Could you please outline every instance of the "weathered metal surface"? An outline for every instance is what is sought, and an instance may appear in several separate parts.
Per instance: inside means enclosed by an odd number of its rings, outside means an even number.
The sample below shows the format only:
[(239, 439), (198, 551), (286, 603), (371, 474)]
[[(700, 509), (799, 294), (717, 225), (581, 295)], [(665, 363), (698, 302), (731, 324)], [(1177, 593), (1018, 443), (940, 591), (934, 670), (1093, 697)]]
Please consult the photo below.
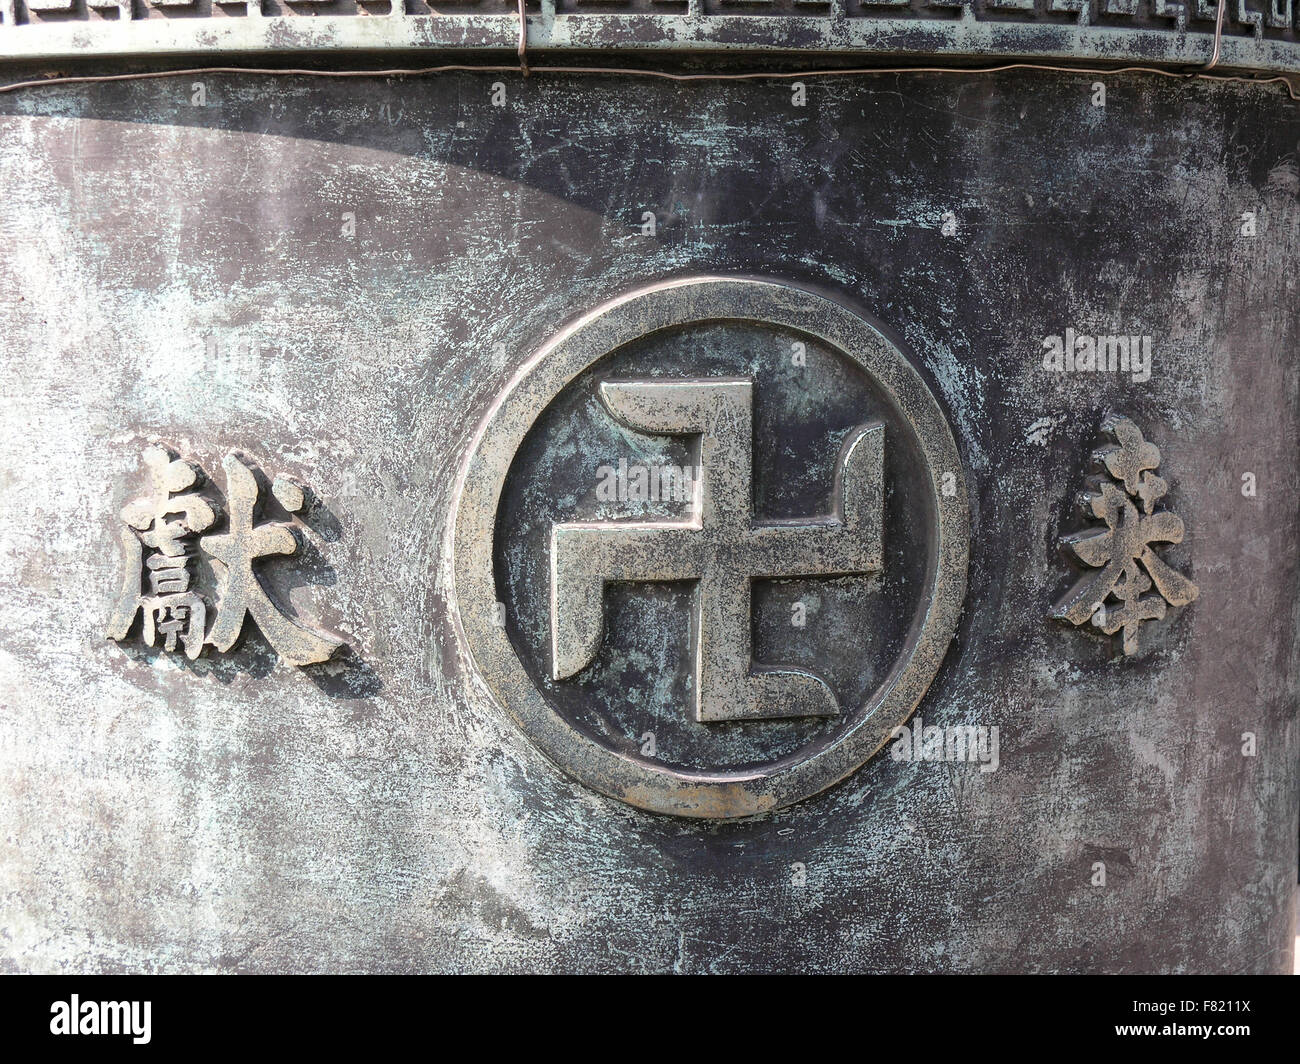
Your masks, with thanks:
[[(1300, 339), (1300, 114), (1278, 88), (1116, 75), (1100, 107), (1092, 76), (1022, 72), (940, 79), (917, 75), (808, 81), (802, 107), (786, 83), (664, 85), (631, 79), (460, 74), (405, 82), (223, 76), (62, 87), (0, 97), (0, 479), (0, 954), (16, 970), (1286, 970), (1290, 962), (1297, 823), (1297, 343)], [(721, 822), (661, 816), (604, 796), (557, 770), (479, 682), (456, 636), (449, 534), (455, 484), (480, 426), (531, 355), (584, 313), (641, 288), (702, 273), (765, 278), (819, 292), (878, 325), (925, 382), (952, 430), (970, 500), (969, 581), (956, 638), (900, 742), (826, 790), (776, 812)], [(275, 597), (348, 641), (350, 655), (290, 668), (253, 632), (229, 653), (197, 657), (104, 638), (121, 580), (119, 511), (142, 489), (139, 455), (154, 437), (208, 470), (239, 450), (315, 491), (302, 531), (319, 550), (257, 561)], [(683, 346), (652, 334), (620, 350), (620, 379), (753, 378), (755, 518), (825, 514), (842, 434), (877, 417), (841, 363), (809, 341), (806, 366), (774, 369), (763, 343), (790, 337), (732, 321)], [(1049, 619), (1074, 578), (1060, 541), (1083, 527), (1075, 500), (1106, 412), (1123, 412), (1160, 451), (1165, 508), (1187, 531), (1160, 555), (1200, 589), (1196, 602), (1142, 625), (1136, 654), (1097, 629)], [(780, 581), (755, 597), (757, 658), (824, 673), (857, 706), (901, 627), (862, 622), (878, 600), (855, 586), (922, 563), (898, 492), (886, 495), (881, 572), (811, 599), (801, 629)], [(681, 701), (689, 601), (676, 590), (633, 585), (609, 598), (600, 654), (628, 665), (594, 680), (646, 692), (613, 726), (629, 745), (654, 730), (658, 755), (699, 771), (707, 754)], [(550, 535), (547, 494), (589, 490), (622, 453), (688, 465), (682, 441), (644, 443), (593, 405), (577, 404), (572, 435), (520, 453), (496, 565), (498, 587), (518, 596), (545, 594), (549, 569), (529, 537)], [(1140, 372), (1056, 371), (1044, 365), (1045, 337), (1146, 336), (1152, 360)], [(998, 727), (998, 762), (926, 760), (931, 728)], [(756, 759), (770, 728), (834, 728), (839, 717), (721, 723), (732, 765)], [(526, 615), (547, 647), (546, 610)]]
[[(1035, 10), (1034, 0), (826, 0), (609, 0), (594, 8), (580, 0), (528, 4), (526, 45), (533, 54), (618, 50), (633, 52), (785, 52), (895, 58), (1026, 58), (1185, 65), (1203, 65), (1213, 58), (1217, 5), (1211, 0), (1053, 0)], [(521, 33), (514, 0), (471, 0), (428, 6), (420, 0), (389, 2), (246, 0), (228, 4), (204, 0), (178, 4), (151, 0), (50, 0), (0, 0), (0, 56), (29, 60), (95, 56), (192, 56), (272, 54), (495, 51), (512, 59)], [(1227, 0), (1217, 63), (1226, 68), (1300, 72), (1300, 6), (1293, 0)]]

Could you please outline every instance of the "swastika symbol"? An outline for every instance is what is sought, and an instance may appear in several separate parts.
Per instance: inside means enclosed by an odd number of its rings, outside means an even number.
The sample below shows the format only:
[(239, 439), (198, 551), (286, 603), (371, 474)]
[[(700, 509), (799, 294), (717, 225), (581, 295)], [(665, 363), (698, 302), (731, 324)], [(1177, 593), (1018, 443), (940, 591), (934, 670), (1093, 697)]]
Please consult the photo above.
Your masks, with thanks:
[(689, 515), (683, 521), (558, 522), (551, 527), (550, 588), (552, 675), (556, 681), (574, 676), (594, 660), (602, 641), (604, 585), (617, 582), (695, 581), (692, 631), (694, 715), (701, 722), (837, 715), (840, 707), (828, 683), (807, 669), (756, 664), (752, 659), (751, 585), (754, 580), (870, 574), (882, 569), (884, 424), (872, 421), (849, 431), (836, 462), (830, 514), (791, 520), (754, 521), (752, 496), (753, 384), (746, 378), (604, 381), (598, 391), (609, 414), (633, 430), (654, 434), (698, 436), (700, 470)]

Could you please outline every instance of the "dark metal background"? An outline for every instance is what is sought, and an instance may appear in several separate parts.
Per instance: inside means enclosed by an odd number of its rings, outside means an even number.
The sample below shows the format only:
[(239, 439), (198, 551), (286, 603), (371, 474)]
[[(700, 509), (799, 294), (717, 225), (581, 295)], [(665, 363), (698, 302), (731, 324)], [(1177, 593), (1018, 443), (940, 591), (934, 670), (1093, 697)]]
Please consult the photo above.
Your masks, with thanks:
[[(666, 85), (628, 78), (462, 75), (398, 82), (212, 76), (56, 89), (0, 97), (0, 397), (0, 678), (5, 966), (16, 970), (933, 970), (1276, 971), (1290, 968), (1297, 830), (1296, 479), (1300, 114), (1280, 89), (1116, 76), (1098, 109), (1089, 75), (1020, 74), (811, 80), (804, 109), (784, 83)], [(695, 272), (769, 275), (828, 291), (893, 329), (945, 408), (966, 464), (974, 521), (969, 591), (960, 635), (919, 712), (927, 723), (1000, 725), (1001, 769), (874, 760), (833, 790), (766, 818), (713, 825), (647, 815), (589, 792), (549, 765), (463, 672), (446, 607), (443, 537), (453, 477), (475, 424), (521, 361), (566, 321), (635, 285)], [(102, 635), (117, 576), (116, 510), (138, 487), (137, 454), (155, 432), (214, 466), (235, 445), (313, 486), (325, 504), (323, 565), (294, 601), (348, 637), (358, 656), (348, 667), (283, 668), (255, 638), (231, 659), (185, 664), (123, 650)], [(1047, 619), (1072, 575), (1058, 537), (1081, 526), (1074, 503), (1104, 410), (1129, 414), (1157, 445), (1189, 538), (1166, 556), (1200, 585), (1200, 599), (1151, 631), (1151, 647), (1126, 660), (1112, 641)], [(1054, 375), (1041, 369), (1042, 338), (1067, 329), (1152, 335), (1152, 380)], [(1258, 212), (1258, 236), (1240, 235), (1242, 212)], [(1258, 757), (1240, 756), (1244, 731), (1258, 733)], [(1258, 497), (1240, 494), (1242, 471), (1258, 475)], [(658, 213), (657, 236), (640, 235), (643, 211)], [(1097, 860), (1110, 870), (1105, 889), (1090, 884)]]

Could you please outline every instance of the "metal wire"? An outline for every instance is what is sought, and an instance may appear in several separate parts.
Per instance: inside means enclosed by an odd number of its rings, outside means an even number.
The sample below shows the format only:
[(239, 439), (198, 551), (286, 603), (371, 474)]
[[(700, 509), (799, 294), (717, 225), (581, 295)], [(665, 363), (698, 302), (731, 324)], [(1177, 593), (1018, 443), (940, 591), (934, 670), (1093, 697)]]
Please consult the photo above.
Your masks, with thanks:
[(1250, 76), (1207, 73), (1208, 67), (1186, 72), (1143, 66), (1097, 68), (1018, 62), (986, 67), (933, 67), (917, 66), (820, 69), (785, 71), (717, 72), (684, 74), (644, 68), (598, 67), (559, 65), (527, 66), (526, 47), (521, 41), (519, 66), (454, 64), (420, 68), (396, 68), (365, 70), (331, 70), (300, 68), (270, 68), (219, 66), (101, 75), (76, 75), (27, 80), (0, 86), (0, 93), (60, 85), (140, 80), (201, 75), (230, 74), (340, 78), (371, 77), (415, 77), (454, 72), (607, 75), (650, 77), (682, 82), (812, 78), (817, 77), (923, 73), (973, 75), (999, 73), (1014, 70), (1033, 70), (1101, 76), (1141, 73), (1178, 79), (1197, 79), (1228, 83), (1233, 82), (1256, 85), (1281, 84), (1292, 101), (1300, 101), (1300, 96), (1286, 75)]
[(525, 8), (526, 0), (518, 0), (519, 26), (519, 41), (517, 51), (521, 73), (525, 78), (529, 76), (529, 67), (527, 59), (527, 21)]
[(1216, 24), (1212, 56), (1203, 69), (1208, 71), (1216, 66), (1220, 58), (1223, 26), (1226, 0), (1219, 0), (1216, 18)]

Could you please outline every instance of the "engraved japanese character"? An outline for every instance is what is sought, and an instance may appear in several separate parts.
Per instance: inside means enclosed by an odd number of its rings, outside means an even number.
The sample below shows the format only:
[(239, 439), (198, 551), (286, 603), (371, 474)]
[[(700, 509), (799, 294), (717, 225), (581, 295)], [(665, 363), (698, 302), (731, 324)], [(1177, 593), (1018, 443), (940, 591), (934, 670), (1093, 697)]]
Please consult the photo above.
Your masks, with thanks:
[[(204, 550), (223, 565), (226, 571), (219, 598), (219, 608), (207, 640), (221, 652), (229, 650), (239, 638), (246, 616), (251, 616), (269, 643), (285, 661), (298, 666), (326, 661), (343, 645), (339, 638), (312, 630), (289, 617), (271, 598), (256, 575), (253, 562), (270, 555), (296, 555), (301, 544), (292, 525), (284, 522), (258, 522), (262, 508), (261, 489), (252, 464), (236, 452), (223, 459), (229, 516), (227, 532), (202, 536), (201, 543)], [(290, 513), (301, 509), (305, 503), (302, 489), (288, 480), (278, 478), (273, 488), (274, 495)]]
[[(228, 652), (240, 637), (246, 617), (251, 616), (271, 646), (290, 664), (302, 665), (326, 661), (343, 645), (341, 639), (310, 629), (288, 615), (270, 596), (253, 569), (256, 560), (271, 555), (295, 555), (301, 546), (297, 531), (290, 522), (259, 522), (262, 508), (261, 490), (253, 464), (235, 452), (222, 461), (227, 477), (227, 520), (219, 530), (207, 533), (220, 520), (222, 508), (199, 491), (207, 481), (200, 467), (180, 460), (172, 449), (157, 444), (144, 451), (144, 463), (151, 476), (151, 493), (123, 507), (121, 539), (126, 563), (120, 595), (108, 625), (109, 638), (126, 640), (137, 616), (143, 612), (143, 640), (152, 647), (161, 636), (166, 650), (174, 651), (179, 643), (190, 660), (197, 658), (206, 643)], [(223, 576), (215, 595), (199, 593), (195, 561), (201, 554), (219, 563)], [(275, 497), (290, 513), (301, 511), (306, 502), (303, 489), (291, 480), (279, 477), (271, 488)]]
[[(110, 639), (125, 640), (137, 617), (143, 611), (143, 640), (152, 647), (161, 632), (166, 650), (175, 651), (178, 641), (189, 659), (195, 659), (203, 648), (207, 610), (205, 600), (192, 588), (195, 536), (213, 525), (218, 515), (212, 503), (196, 490), (204, 481), (201, 469), (180, 460), (171, 449), (159, 444), (146, 449), (142, 457), (151, 479), (151, 494), (128, 503), (120, 512), (123, 523), (120, 536), (125, 561), (121, 592), (107, 628)], [(148, 591), (143, 586), (147, 575)]]
[[(1155, 552), (1153, 544), (1181, 542), (1185, 531), (1182, 519), (1169, 511), (1153, 512), (1155, 503), (1167, 494), (1168, 482), (1153, 473), (1161, 461), (1159, 449), (1145, 441), (1139, 428), (1128, 418), (1111, 416), (1102, 427), (1117, 443), (1099, 449), (1094, 455), (1110, 476), (1095, 478), (1083, 498), (1094, 516), (1105, 523), (1105, 529), (1095, 527), (1062, 540), (1083, 563), (1101, 571), (1083, 576), (1053, 609), (1053, 617), (1078, 625), (1090, 621), (1108, 635), (1123, 631), (1123, 649), (1126, 656), (1137, 652), (1139, 628), (1144, 621), (1163, 619), (1167, 606), (1183, 607), (1198, 597), (1195, 583), (1168, 566)], [(1158, 594), (1148, 595), (1153, 586)]]

